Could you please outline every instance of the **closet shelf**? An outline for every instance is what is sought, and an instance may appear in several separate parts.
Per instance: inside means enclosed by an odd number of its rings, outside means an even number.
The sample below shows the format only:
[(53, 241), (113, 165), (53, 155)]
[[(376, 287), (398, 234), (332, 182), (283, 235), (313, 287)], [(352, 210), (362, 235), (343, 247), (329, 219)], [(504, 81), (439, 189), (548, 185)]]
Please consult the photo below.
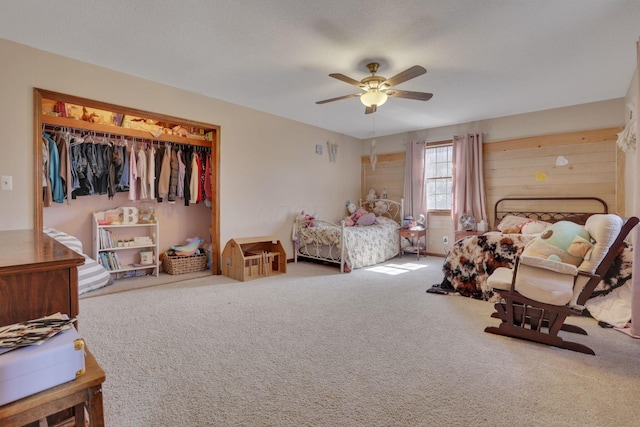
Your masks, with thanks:
[(157, 137), (155, 137), (146, 131), (139, 130), (89, 122), (70, 118), (59, 117), (46, 114), (42, 114), (42, 123), (48, 125), (74, 128), (114, 135), (122, 135), (137, 138), (191, 145), (211, 148), (211, 142), (205, 140), (183, 137), (175, 135), (163, 134)]

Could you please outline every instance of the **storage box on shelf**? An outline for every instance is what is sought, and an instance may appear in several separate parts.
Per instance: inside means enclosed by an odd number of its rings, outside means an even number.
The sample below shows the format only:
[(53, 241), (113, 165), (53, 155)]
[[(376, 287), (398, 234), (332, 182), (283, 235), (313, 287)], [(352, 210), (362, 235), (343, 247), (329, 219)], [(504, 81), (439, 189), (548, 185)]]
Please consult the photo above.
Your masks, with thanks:
[(226, 245), (222, 255), (222, 274), (237, 280), (245, 281), (276, 274), (286, 273), (286, 254), (281, 243), (276, 237), (267, 236), (265, 237), (239, 238), (229, 240)]
[(104, 224), (98, 213), (94, 213), (93, 224), (93, 257), (117, 278), (130, 277), (152, 274), (158, 277), (159, 271), (158, 251), (159, 231), (158, 222), (143, 223), (115, 224), (117, 223)]

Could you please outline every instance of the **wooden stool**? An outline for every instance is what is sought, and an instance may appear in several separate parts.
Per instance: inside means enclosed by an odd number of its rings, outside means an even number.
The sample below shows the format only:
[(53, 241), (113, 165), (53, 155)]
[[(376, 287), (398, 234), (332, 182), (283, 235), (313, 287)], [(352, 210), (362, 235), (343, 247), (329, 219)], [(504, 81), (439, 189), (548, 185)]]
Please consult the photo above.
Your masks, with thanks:
[(68, 424), (80, 427), (85, 427), (85, 409), (88, 414), (92, 427), (104, 427), (104, 420), (102, 390), (102, 384), (106, 377), (105, 373), (96, 361), (92, 354), (85, 348), (86, 353), (85, 362), (85, 373), (76, 379), (52, 388), (24, 398), (0, 407), (0, 425), (4, 427), (21, 427), (31, 423), (40, 422), (39, 426), (47, 426), (46, 417), (73, 408), (74, 416), (74, 424)]

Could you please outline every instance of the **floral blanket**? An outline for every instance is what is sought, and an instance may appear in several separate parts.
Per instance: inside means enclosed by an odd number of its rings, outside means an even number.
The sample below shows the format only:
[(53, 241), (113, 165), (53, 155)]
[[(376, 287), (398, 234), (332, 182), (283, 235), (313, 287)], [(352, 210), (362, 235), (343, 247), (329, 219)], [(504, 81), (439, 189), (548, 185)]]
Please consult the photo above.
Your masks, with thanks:
[[(487, 285), (487, 278), (499, 267), (513, 268), (517, 257), (523, 250), (527, 243), (533, 239), (536, 235), (504, 234), (497, 232), (490, 232), (483, 235), (467, 237), (456, 242), (451, 251), (447, 256), (443, 265), (445, 280), (458, 294), (478, 299), (493, 301), (497, 299)], [(631, 246), (626, 244), (595, 291), (593, 296), (603, 295), (625, 284), (631, 277), (633, 256)]]
[[(378, 217), (376, 225), (349, 227), (344, 228), (344, 241), (341, 240), (341, 226), (316, 219), (312, 226), (299, 226), (294, 229), (294, 239), (297, 256), (307, 257), (339, 263), (343, 262), (348, 269), (355, 269), (377, 264), (394, 257), (398, 254), (398, 223), (386, 217)], [(341, 253), (344, 244), (344, 259), (341, 259)]]

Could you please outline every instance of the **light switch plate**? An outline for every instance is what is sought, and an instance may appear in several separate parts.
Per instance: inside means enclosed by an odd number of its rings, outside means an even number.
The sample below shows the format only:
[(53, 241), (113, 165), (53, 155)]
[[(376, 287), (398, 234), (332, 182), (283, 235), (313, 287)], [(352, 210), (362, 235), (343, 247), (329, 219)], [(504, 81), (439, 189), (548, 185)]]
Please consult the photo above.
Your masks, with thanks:
[(12, 176), (6, 176), (4, 175), (0, 177), (0, 189), (3, 190), (12, 190)]

